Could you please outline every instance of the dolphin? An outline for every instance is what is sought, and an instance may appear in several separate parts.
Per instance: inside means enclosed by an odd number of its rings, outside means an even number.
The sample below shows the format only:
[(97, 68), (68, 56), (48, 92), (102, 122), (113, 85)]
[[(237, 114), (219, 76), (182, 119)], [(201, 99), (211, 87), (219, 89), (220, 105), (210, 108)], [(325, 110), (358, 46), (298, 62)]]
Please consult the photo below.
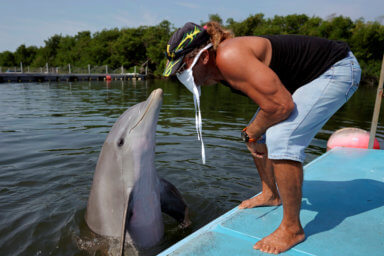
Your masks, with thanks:
[(155, 139), (157, 122), (162, 102), (163, 93), (162, 89), (155, 89), (146, 100), (129, 108), (121, 115), (111, 129), (102, 147), (94, 174), (93, 181), (88, 201), (85, 219), (87, 224), (92, 231), (100, 235), (113, 238), (121, 238), (121, 250), (123, 250), (124, 240), (139, 248), (151, 247), (160, 241), (164, 233), (164, 226), (162, 216), (162, 211), (177, 220), (182, 228), (189, 225), (188, 208), (180, 193), (174, 185), (158, 176), (154, 163), (155, 151)]

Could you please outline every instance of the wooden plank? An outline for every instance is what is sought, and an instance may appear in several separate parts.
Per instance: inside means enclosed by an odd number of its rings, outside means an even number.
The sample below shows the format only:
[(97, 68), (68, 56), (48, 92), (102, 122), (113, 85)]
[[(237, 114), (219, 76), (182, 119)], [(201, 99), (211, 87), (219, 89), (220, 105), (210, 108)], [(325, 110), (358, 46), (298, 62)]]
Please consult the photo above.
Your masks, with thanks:
[(374, 144), (374, 140), (376, 135), (377, 128), (379, 116), (381, 104), (382, 99), (383, 95), (384, 72), (384, 55), (383, 53), (383, 57), (381, 69), (379, 82), (377, 92), (374, 110), (372, 120), (370, 132), (370, 137), (368, 147), (370, 149), (372, 149)]

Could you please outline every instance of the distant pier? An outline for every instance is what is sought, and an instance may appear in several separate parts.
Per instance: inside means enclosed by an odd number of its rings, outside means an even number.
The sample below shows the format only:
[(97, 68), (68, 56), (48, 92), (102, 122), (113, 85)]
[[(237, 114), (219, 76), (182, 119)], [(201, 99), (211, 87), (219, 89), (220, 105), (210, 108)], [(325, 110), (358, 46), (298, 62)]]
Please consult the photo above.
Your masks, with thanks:
[(146, 77), (146, 75), (137, 73), (115, 74), (67, 74), (45, 73), (32, 73), (10, 72), (0, 73), (0, 83), (8, 83), (12, 82), (15, 83), (19, 82), (23, 83), (30, 82), (54, 82), (65, 81), (69, 82), (78, 81), (92, 81), (115, 80), (144, 80)]

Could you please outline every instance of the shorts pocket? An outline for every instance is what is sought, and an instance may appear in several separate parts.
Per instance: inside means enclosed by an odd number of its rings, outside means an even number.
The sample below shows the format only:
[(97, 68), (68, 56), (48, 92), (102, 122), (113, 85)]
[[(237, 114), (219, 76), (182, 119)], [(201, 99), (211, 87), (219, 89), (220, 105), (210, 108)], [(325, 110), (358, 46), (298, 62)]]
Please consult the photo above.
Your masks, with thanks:
[(361, 69), (357, 61), (355, 60), (353, 61), (351, 61), (351, 78), (352, 82), (351, 85), (347, 91), (345, 97), (346, 95), (346, 101), (348, 101), (358, 88), (361, 76)]

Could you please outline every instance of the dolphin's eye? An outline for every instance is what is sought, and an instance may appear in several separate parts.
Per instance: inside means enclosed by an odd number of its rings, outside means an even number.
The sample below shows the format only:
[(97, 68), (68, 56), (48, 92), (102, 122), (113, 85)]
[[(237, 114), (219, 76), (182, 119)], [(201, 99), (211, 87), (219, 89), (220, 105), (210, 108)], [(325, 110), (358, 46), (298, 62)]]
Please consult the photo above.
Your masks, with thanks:
[(124, 140), (125, 139), (121, 138), (118, 143), (118, 147), (120, 147), (124, 145)]

